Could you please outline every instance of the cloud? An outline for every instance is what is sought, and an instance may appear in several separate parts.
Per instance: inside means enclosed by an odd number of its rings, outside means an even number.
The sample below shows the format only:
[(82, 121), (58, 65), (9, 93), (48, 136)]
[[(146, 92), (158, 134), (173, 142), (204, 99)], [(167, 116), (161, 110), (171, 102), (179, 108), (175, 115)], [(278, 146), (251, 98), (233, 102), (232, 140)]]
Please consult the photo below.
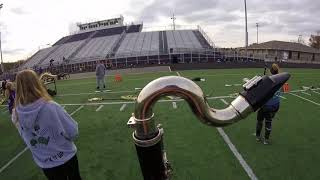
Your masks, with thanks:
[[(145, 27), (161, 27), (171, 25), (172, 21), (171, 19), (173, 12), (177, 18), (176, 25), (200, 25), (210, 36), (215, 43), (219, 46), (243, 46), (245, 41), (244, 14), (244, 0), (172, 0), (168, 1), (156, 0), (123, 0), (113, 2), (112, 7), (108, 1), (94, 0), (89, 2), (85, 2), (74, 0), (63, 1), (63, 5), (54, 1), (45, 1), (31, 0), (27, 1), (15, 0), (10, 0), (10, 13), (0, 19), (2, 25), (0, 26), (3, 34), (3, 42), (9, 50), (5, 52), (12, 53), (23, 53), (23, 49), (17, 49), (17, 47), (25, 47), (27, 52), (31, 52), (41, 44), (46, 44), (54, 41), (60, 38), (67, 33), (68, 26), (71, 22), (75, 22), (90, 18), (95, 18), (99, 19), (111, 16), (116, 13), (123, 14), (126, 20), (139, 22), (143, 21)], [(306, 38), (320, 29), (320, 1), (314, 0), (247, 0), (248, 19), (249, 43), (255, 42), (256, 36), (256, 23), (258, 22), (260, 26), (259, 31), (259, 39), (264, 41), (273, 40), (288, 40), (296, 38), (301, 34)]]
[[(146, 23), (157, 21), (161, 17), (167, 16), (168, 18), (172, 15), (173, 11), (177, 17), (177, 21), (181, 19), (190, 24), (225, 25), (227, 31), (232, 29), (227, 29), (231, 27), (238, 28), (242, 25), (244, 27), (244, 6), (243, 1), (233, 0), (228, 1), (222, 0), (173, 0), (169, 1), (155, 0), (153, 2), (147, 5), (140, 10), (135, 12), (136, 16), (143, 19)], [(308, 0), (301, 1), (295, 0), (272, 1), (258, 0), (247, 1), (248, 17), (248, 26), (253, 30), (256, 22), (260, 22), (260, 27), (270, 32), (276, 33), (279, 32), (288, 32), (292, 33), (309, 31), (315, 31), (320, 28), (320, 21), (319, 19), (320, 13), (319, 9), (320, 5), (320, 1)], [(225, 24), (230, 24), (229, 26)]]
[(215, 7), (218, 1), (219, 0), (196, 0), (198, 1), (190, 0), (175, 0), (169, 1), (155, 0), (150, 4), (142, 8), (140, 12), (136, 12), (136, 16), (140, 17), (142, 19), (147, 22), (151, 20), (155, 21), (164, 16), (170, 17), (174, 13), (178, 16), (182, 17), (187, 16), (198, 13), (202, 11), (206, 11), (210, 9)]
[(3, 52), (4, 54), (11, 55), (17, 54), (21, 53), (25, 51), (25, 49), (21, 48), (18, 48), (14, 49), (4, 49)]
[(25, 11), (26, 10), (21, 7), (17, 7), (15, 8), (11, 8), (10, 11), (15, 14), (19, 15), (23, 15), (28, 14), (28, 13), (29, 12)]

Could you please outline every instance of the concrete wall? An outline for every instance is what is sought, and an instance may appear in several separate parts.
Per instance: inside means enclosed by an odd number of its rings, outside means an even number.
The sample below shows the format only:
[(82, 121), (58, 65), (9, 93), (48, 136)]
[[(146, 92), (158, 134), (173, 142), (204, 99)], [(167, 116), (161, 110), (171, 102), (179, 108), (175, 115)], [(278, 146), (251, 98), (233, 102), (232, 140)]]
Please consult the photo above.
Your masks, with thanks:
[[(227, 69), (246, 68), (259, 68), (263, 69), (264, 67), (264, 63), (262, 62), (251, 62), (247, 63), (239, 62), (237, 63), (208, 63), (188, 64), (175, 64), (171, 65), (171, 70), (175, 71), (180, 70), (188, 70), (207, 69)], [(281, 68), (307, 68), (320, 69), (320, 64), (315, 64), (295, 63), (285, 63), (281, 62), (283, 63), (278, 63)], [(270, 67), (273, 62), (268, 62), (268, 67)]]

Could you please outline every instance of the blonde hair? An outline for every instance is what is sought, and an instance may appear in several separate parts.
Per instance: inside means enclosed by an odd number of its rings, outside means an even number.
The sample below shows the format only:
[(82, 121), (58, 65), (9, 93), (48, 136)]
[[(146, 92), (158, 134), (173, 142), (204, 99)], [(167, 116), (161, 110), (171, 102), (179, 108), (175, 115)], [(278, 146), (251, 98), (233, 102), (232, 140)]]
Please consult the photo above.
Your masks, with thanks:
[(48, 101), (52, 100), (50, 96), (48, 95), (47, 91), (44, 87), (37, 74), (32, 70), (24, 70), (20, 72), (19, 72), (16, 77), (16, 94), (15, 105), (26, 105), (31, 103), (41, 98), (45, 99), (44, 100)]
[(8, 82), (6, 83), (5, 96), (7, 98), (9, 98), (10, 94), (11, 93), (9, 92), (14, 90), (14, 84), (12, 82)]
[(271, 74), (274, 74), (272, 75), (280, 73), (280, 66), (279, 68), (278, 64), (273, 63), (270, 70)]

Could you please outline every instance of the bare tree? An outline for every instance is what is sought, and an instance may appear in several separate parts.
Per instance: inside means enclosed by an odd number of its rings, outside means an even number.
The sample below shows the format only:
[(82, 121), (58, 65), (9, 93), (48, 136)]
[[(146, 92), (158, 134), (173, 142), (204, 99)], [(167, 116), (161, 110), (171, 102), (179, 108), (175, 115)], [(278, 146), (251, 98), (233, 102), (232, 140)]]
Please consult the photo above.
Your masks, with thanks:
[(312, 47), (320, 50), (320, 31), (318, 31), (316, 35), (311, 35), (309, 41), (309, 45)]

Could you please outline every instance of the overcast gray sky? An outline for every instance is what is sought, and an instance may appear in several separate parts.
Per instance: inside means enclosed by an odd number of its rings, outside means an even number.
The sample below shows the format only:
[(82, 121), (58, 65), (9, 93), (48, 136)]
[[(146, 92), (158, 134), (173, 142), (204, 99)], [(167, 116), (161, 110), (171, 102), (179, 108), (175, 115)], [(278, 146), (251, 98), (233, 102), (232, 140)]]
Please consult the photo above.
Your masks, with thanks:
[[(145, 30), (164, 29), (170, 29), (172, 22), (170, 17), (174, 11), (177, 19), (176, 23), (179, 28), (190, 28), (199, 25), (204, 29), (217, 46), (224, 47), (236, 47), (244, 45), (244, 5), (243, 0), (171, 0), (167, 1), (161, 0), (118, 0), (114, 1), (100, 0), (0, 0), (4, 5), (0, 12), (0, 28), (2, 36), (2, 46), (4, 58), (4, 62), (13, 61), (26, 58), (36, 52), (39, 48), (43, 48), (48, 44), (52, 44), (62, 37), (69, 34), (70, 30), (74, 29), (76, 22), (86, 22), (117, 17), (121, 14), (124, 16), (127, 23), (134, 22), (144, 22)], [(299, 35), (303, 35), (306, 42), (310, 34), (320, 30), (320, 1), (316, 0), (247, 0), (248, 18), (249, 43), (256, 42), (256, 22), (260, 23), (259, 36), (259, 41), (279, 40), (288, 41), (297, 40)]]

